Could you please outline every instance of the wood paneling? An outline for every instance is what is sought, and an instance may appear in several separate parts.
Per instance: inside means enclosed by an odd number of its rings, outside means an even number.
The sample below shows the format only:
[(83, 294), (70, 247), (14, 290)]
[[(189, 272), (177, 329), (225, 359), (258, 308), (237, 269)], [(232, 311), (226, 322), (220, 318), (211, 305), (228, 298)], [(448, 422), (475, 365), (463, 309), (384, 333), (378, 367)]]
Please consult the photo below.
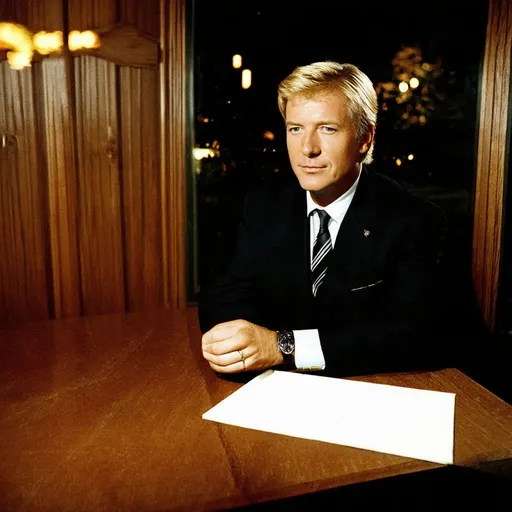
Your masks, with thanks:
[(39, 151), (35, 103), (34, 102), (34, 83), (32, 69), (28, 68), (21, 71), (11, 70), (7, 62), (0, 62), (0, 268), (0, 323), (15, 319), (28, 318), (36, 319), (48, 317), (49, 313), (47, 274), (49, 270), (48, 258), (46, 202), (45, 195), (45, 178)]
[(27, 14), (28, 6), (27, 2), (22, 2), (18, 0), (0, 0), (0, 21), (10, 21), (27, 25)]
[[(76, 115), (78, 203), (78, 225), (83, 314), (122, 312), (125, 307), (124, 284), (123, 240), (122, 232), (118, 116), (116, 65), (94, 57), (85, 56), (73, 59)], [(101, 1), (93, 0), (68, 0), (69, 30), (83, 30), (117, 23), (116, 4), (114, 0)]]
[(53, 304), (55, 318), (75, 316), (81, 314), (80, 271), (78, 255), (77, 204), (77, 190), (74, 127), (72, 108), (71, 86), (68, 67), (65, 60), (47, 60), (34, 67), (39, 67), (41, 75), (39, 90), (41, 93), (42, 115), (39, 123), (45, 126), (41, 131), (46, 163), (49, 201), (49, 227), (51, 246)]
[(495, 323), (497, 294), (500, 270), (503, 212), (504, 184), (507, 160), (506, 154), (510, 128), (508, 124), (510, 100), (512, 21), (512, 3), (508, 0), (490, 0), (481, 95), (478, 153), (474, 214), (473, 253), (473, 276), (476, 292), (487, 324), (493, 332)]
[(75, 97), (77, 129), (78, 226), (82, 295), (82, 309), (84, 314), (90, 314), (125, 311), (124, 287), (123, 236), (122, 230), (119, 143), (116, 79), (116, 65), (94, 57), (85, 56), (73, 60), (75, 68)]
[[(72, 57), (65, 49), (61, 56), (42, 60), (22, 72), (10, 70), (6, 62), (0, 68), (0, 92), (5, 100), (0, 106), (0, 125), (4, 131), (18, 135), (19, 146), (16, 151), (3, 154), (0, 188), (2, 215), (0, 222), (0, 318), (66, 317), (89, 314), (144, 310), (166, 306), (177, 307), (185, 304), (185, 291), (184, 146), (184, 69), (185, 17), (183, 0), (172, 0), (169, 5), (159, 0), (69, 0), (65, 2), (50, 0), (14, 2), (0, 0), (0, 11), (10, 19), (26, 24), (30, 30), (81, 30), (110, 26), (132, 26), (131, 34), (152, 42), (154, 55), (160, 58), (159, 44), (163, 39), (168, 50), (166, 62), (153, 63), (153, 69), (142, 69), (136, 57), (117, 65), (98, 56), (85, 55)], [(163, 126), (167, 137), (160, 135)]]
[(151, 0), (143, 2), (139, 0), (119, 0), (120, 12), (120, 19), (137, 26), (138, 29), (158, 40), (160, 33), (160, 0)]
[(112, 26), (95, 28), (94, 30), (98, 35), (101, 41), (101, 45), (96, 49), (80, 51), (80, 53), (87, 53), (107, 60), (121, 66), (156, 69), (159, 65), (159, 52), (158, 41), (140, 31), (136, 26), (123, 22)]
[[(122, 110), (121, 115), (122, 165), (125, 239), (127, 306), (130, 311), (141, 310), (163, 305), (162, 256), (162, 224), (160, 158), (160, 106), (159, 69), (149, 70), (126, 67), (120, 69), (120, 103)], [(160, 31), (159, 20), (159, 0), (142, 3), (136, 0), (120, 0), (120, 22), (131, 24), (158, 41)]]
[[(75, 148), (75, 129), (71, 80), (68, 54), (64, 58), (50, 59), (32, 65), (36, 79), (36, 97), (39, 107), (38, 123), (47, 176), (48, 207), (52, 281), (53, 315), (58, 318), (79, 315), (81, 311), (77, 229), (77, 194)], [(63, 3), (49, 0), (28, 3), (28, 25), (32, 31), (45, 30), (64, 30), (64, 20)]]
[(162, 261), (162, 220), (160, 166), (159, 102), (158, 71), (127, 68), (122, 68), (120, 72), (121, 130), (122, 150), (123, 212), (125, 236), (125, 249), (127, 306), (130, 311), (143, 310), (163, 304)]
[(185, 50), (186, 40), (186, 13), (184, 0), (161, 0), (161, 39), (162, 59), (160, 76), (161, 94), (161, 135), (162, 139), (161, 150), (163, 228), (163, 261), (164, 301), (166, 305), (175, 308), (183, 308), (186, 304), (186, 220), (185, 197), (186, 167), (186, 111), (185, 104), (186, 54)]

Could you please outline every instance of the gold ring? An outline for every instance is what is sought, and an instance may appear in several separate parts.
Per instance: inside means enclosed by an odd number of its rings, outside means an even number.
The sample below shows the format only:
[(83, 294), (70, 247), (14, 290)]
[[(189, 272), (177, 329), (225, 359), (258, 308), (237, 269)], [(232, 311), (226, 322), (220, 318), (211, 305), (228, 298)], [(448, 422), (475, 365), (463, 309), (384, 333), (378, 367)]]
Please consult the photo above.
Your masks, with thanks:
[(242, 350), (238, 350), (239, 353), (241, 357), (241, 363), (242, 361), (244, 372), (246, 368), (245, 363), (245, 357)]

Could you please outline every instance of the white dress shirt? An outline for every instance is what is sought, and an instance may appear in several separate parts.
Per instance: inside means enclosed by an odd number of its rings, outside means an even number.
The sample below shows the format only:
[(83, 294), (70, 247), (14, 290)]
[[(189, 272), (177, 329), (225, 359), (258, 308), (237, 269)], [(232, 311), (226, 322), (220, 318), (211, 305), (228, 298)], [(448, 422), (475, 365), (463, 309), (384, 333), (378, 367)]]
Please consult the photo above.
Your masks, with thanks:
[[(316, 209), (323, 209), (329, 214), (330, 218), (328, 227), (334, 247), (341, 224), (352, 201), (359, 181), (359, 175), (353, 185), (341, 196), (332, 203), (325, 207), (321, 207), (314, 202), (309, 191), (306, 192), (307, 208), (307, 214), (310, 219), (310, 254), (312, 259), (313, 248), (320, 226), (319, 214), (311, 212)], [(325, 361), (319, 338), (318, 329), (310, 329), (306, 330), (293, 330), (295, 338), (295, 364), (298, 370), (321, 370), (325, 369)]]

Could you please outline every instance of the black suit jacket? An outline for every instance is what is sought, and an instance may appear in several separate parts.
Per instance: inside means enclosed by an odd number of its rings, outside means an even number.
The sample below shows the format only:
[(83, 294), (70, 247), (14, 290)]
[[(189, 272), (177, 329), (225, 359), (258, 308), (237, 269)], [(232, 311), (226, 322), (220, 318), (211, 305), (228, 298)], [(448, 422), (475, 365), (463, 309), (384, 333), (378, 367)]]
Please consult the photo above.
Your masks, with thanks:
[(443, 365), (439, 325), (441, 318), (441, 295), (438, 271), (446, 220), (441, 208), (410, 194), (389, 178), (366, 170), (362, 174), (353, 200), (342, 223), (328, 262), (328, 271), (316, 298), (311, 295), (309, 221), (306, 215), (306, 193), (296, 182), (277, 193), (262, 188), (256, 189), (247, 195), (241, 219), (235, 254), (226, 273), (201, 292), (199, 311), (200, 326), (203, 332), (220, 322), (241, 318), (275, 330), (318, 329), (326, 364), (326, 373), (341, 375), (372, 373), (378, 371), (402, 371)]

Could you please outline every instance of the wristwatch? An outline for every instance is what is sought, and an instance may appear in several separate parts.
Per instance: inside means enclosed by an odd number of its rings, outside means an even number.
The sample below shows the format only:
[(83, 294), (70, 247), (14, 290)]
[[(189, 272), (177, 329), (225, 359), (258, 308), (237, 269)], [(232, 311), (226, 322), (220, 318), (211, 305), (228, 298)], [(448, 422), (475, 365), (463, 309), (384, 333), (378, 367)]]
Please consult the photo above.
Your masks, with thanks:
[(293, 355), (295, 348), (295, 340), (294, 335), (292, 331), (277, 331), (277, 341), (280, 352), (281, 351), (285, 363), (293, 363)]

